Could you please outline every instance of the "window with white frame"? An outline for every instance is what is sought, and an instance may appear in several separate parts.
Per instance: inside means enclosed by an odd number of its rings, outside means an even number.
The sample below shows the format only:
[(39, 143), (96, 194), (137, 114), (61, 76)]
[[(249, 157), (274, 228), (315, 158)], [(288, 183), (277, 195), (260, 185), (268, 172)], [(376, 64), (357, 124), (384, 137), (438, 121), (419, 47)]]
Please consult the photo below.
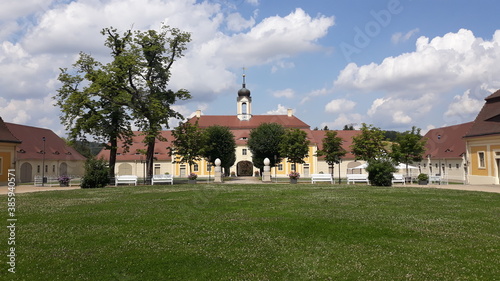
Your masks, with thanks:
[(294, 163), (292, 164), (291, 165), (291, 169), (292, 171), (296, 171), (296, 164)]
[(195, 163), (193, 166), (193, 172), (198, 172), (199, 171), (199, 167), (198, 164)]
[(247, 149), (242, 149), (242, 155), (247, 155)]
[(478, 154), (478, 168), (485, 168), (485, 152), (483, 151), (479, 151)]
[(283, 164), (278, 164), (278, 171), (283, 171)]

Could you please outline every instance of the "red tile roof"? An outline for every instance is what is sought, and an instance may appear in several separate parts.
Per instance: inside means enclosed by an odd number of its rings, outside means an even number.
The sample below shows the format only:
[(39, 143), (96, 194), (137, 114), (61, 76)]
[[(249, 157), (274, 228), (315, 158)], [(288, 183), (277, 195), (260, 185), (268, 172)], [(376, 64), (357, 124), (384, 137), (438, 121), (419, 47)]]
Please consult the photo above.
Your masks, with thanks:
[(426, 147), (426, 151), (423, 157), (431, 156), (431, 158), (461, 158), (466, 151), (466, 146), (465, 141), (463, 137), (466, 133), (473, 126), (473, 122), (469, 122), (467, 123), (461, 124), (429, 130), (425, 136), (423, 137), (427, 139)]
[[(337, 136), (343, 139), (344, 143), (343, 141), (342, 147), (347, 151), (347, 154), (342, 158), (348, 159), (352, 159), (356, 157), (351, 153), (351, 145), (353, 144), (352, 139), (355, 136), (359, 135), (362, 132), (359, 130), (339, 130), (335, 132), (337, 132)], [(327, 131), (321, 130), (311, 130), (312, 134), (318, 147), (318, 149), (322, 149), (323, 148), (322, 143)]]
[[(117, 161), (140, 161), (145, 160), (145, 155), (139, 151), (145, 151), (146, 147), (143, 141), (144, 141), (144, 135), (142, 135), (142, 132), (136, 131), (134, 133), (133, 142), (127, 153), (124, 148), (119, 145), (117, 159)], [(155, 158), (160, 161), (170, 161), (171, 157), (169, 154), (169, 148), (173, 139), (171, 131), (162, 131), (161, 135), (168, 140), (166, 142), (162, 141), (156, 140), (155, 147)], [(109, 161), (109, 150), (102, 149), (97, 156), (97, 158), (103, 158)]]
[(9, 129), (6, 124), (0, 116), (0, 143), (21, 143), (21, 141), (13, 135), (11, 131)]
[(486, 102), (476, 118), (473, 125), (470, 129), (465, 135), (466, 138), (469, 137), (492, 135), (500, 134), (500, 89), (486, 98)]
[(247, 121), (242, 121), (238, 119), (236, 115), (202, 115), (199, 117), (192, 117), (187, 121), (193, 123), (197, 120), (200, 128), (205, 128), (214, 125), (218, 125), (227, 127), (233, 130), (248, 129), (252, 129), (257, 127), (263, 123), (276, 123), (280, 124), (286, 128), (292, 128), (309, 129), (310, 126), (294, 116), (282, 115), (253, 115), (251, 119)]
[[(307, 137), (311, 144), (316, 144), (321, 148), (323, 139), (325, 135), (326, 131), (310, 130), (308, 125), (296, 117), (285, 115), (256, 115), (252, 117), (250, 121), (241, 121), (235, 116), (215, 116), (211, 115), (207, 116), (202, 115), (201, 117), (193, 117), (187, 121), (193, 123), (197, 120), (200, 128), (205, 128), (213, 125), (217, 125), (229, 127), (235, 138), (236, 145), (242, 146), (246, 146), (251, 130), (263, 123), (277, 123), (287, 128), (299, 128), (307, 133)], [(145, 150), (146, 146), (143, 142), (144, 138), (139, 131), (134, 132), (133, 144), (127, 153), (121, 146), (118, 150), (117, 161), (140, 161), (145, 159), (145, 156), (138, 151)], [(162, 136), (167, 139), (167, 142), (161, 142), (157, 140), (155, 146), (155, 156), (157, 160), (172, 161), (171, 156), (168, 154), (173, 138), (171, 131), (162, 131)], [(347, 159), (355, 158), (351, 153), (352, 137), (361, 133), (361, 131), (338, 131), (338, 136), (345, 140), (343, 146), (348, 152), (345, 157)], [(96, 156), (99, 158), (109, 159), (109, 151), (104, 149)]]
[(43, 137), (45, 137), (45, 160), (64, 160), (68, 161), (77, 160), (85, 160), (86, 158), (79, 153), (73, 148), (65, 144), (65, 141), (58, 136), (52, 131), (48, 129), (15, 124), (11, 123), (6, 123), (7, 128), (11, 131), (14, 136), (22, 142), (17, 149), (17, 158), (21, 160), (43, 160), (43, 150), (44, 146)]

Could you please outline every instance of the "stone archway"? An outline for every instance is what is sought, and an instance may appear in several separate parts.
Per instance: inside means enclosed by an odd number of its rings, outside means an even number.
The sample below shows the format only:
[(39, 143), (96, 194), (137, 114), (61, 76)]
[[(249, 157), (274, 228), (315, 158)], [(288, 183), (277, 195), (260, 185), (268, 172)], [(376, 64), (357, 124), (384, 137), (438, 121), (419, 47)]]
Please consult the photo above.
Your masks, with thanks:
[(252, 162), (248, 161), (239, 161), (237, 165), (237, 175), (240, 176), (253, 176), (253, 166)]
[(118, 175), (132, 175), (132, 165), (131, 165), (127, 163), (122, 163), (124, 164), (120, 164), (118, 170)]
[(33, 181), (32, 174), (32, 166), (30, 163), (26, 162), (22, 164), (20, 168), (21, 169), (20, 182), (22, 183), (31, 182)]
[(60, 164), (59, 169), (59, 175), (62, 176), (67, 176), (68, 174), (68, 165), (64, 162)]

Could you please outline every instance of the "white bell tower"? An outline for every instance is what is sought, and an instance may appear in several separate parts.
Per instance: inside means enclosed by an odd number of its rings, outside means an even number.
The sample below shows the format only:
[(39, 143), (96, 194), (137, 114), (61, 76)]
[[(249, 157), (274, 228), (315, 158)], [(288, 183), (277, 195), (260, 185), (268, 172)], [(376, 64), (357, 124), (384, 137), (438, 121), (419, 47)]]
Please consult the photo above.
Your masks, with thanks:
[(237, 104), (237, 115), (238, 119), (242, 121), (246, 121), (250, 120), (252, 116), (251, 112), (251, 104), (252, 100), (250, 96), (250, 92), (247, 88), (246, 90), (245, 78), (245, 74), (243, 74), (243, 81), (242, 88), (238, 91)]

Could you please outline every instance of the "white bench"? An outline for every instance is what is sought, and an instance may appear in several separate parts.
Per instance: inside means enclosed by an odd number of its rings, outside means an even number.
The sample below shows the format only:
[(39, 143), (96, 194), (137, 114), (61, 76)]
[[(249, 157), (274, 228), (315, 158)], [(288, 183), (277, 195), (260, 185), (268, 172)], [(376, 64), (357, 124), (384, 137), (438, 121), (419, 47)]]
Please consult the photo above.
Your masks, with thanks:
[(173, 175), (169, 175), (163, 174), (164, 175), (158, 174), (160, 175), (153, 175), (153, 176), (151, 180), (151, 184), (153, 185), (156, 183), (171, 183), (169, 184), (173, 185)]
[(134, 175), (123, 175), (119, 176), (116, 176), (115, 179), (115, 186), (116, 186), (121, 183), (125, 183), (129, 184), (134, 183), (132, 184), (137, 185), (137, 183), (138, 177)]
[(41, 175), (35, 175), (34, 180), (34, 185), (38, 187), (43, 186), (47, 186), (51, 187), (55, 185), (55, 186), (59, 185), (59, 182), (55, 176), (45, 176), (46, 180), (44, 183)]
[(391, 180), (392, 184), (397, 183), (403, 183), (404, 186), (405, 184), (405, 179), (403, 175), (401, 174), (393, 174), (393, 179)]
[(80, 186), (81, 184), (81, 178), (79, 177), (70, 177), (69, 186)]
[(320, 181), (327, 181), (333, 184), (333, 178), (331, 174), (311, 174), (311, 183), (315, 184), (313, 183)]
[(435, 182), (436, 182), (440, 185), (442, 184), (446, 184), (448, 183), (446, 179), (441, 177), (442, 176), (431, 176), (433, 175), (429, 176), (429, 183), (431, 184)]
[(352, 181), (352, 183), (361, 182), (365, 182), (368, 184), (369, 184), (368, 175), (366, 174), (347, 174), (347, 182), (349, 185)]

